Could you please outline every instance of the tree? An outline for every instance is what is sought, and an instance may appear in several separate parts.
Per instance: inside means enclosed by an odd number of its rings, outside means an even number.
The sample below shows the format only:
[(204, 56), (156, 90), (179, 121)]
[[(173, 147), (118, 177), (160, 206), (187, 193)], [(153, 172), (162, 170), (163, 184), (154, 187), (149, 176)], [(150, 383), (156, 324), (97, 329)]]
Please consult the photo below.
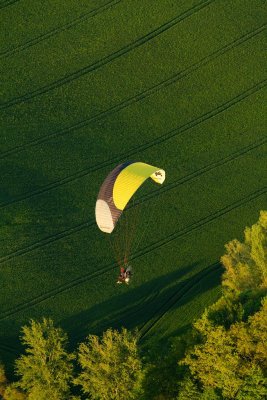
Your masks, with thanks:
[(200, 399), (201, 393), (197, 385), (190, 376), (186, 376), (179, 384), (179, 392), (177, 398), (177, 400), (198, 400)]
[(265, 400), (267, 397), (267, 380), (262, 371), (260, 367), (252, 363), (251, 367), (244, 376), (243, 383), (238, 392), (236, 398), (238, 400)]
[(208, 320), (212, 321), (216, 325), (222, 325), (227, 328), (229, 328), (231, 324), (238, 321), (242, 321), (244, 317), (245, 312), (243, 306), (244, 306), (240, 300), (240, 297), (235, 295), (231, 293), (227, 295), (223, 294), (223, 296), (216, 302), (208, 308), (206, 312)]
[(1, 362), (0, 364), (0, 396), (3, 396), (4, 393), (7, 385), (8, 383), (5, 372), (5, 368), (3, 364)]
[(231, 325), (228, 330), (221, 326), (215, 326), (207, 317), (207, 312), (194, 326), (199, 332), (202, 338), (202, 343), (197, 345), (191, 350), (187, 354), (181, 364), (189, 367), (192, 377), (206, 389), (211, 388), (218, 390), (224, 398), (241, 400), (248, 399), (263, 399), (267, 398), (267, 381), (266, 377), (267, 369), (267, 297), (262, 302), (262, 308), (249, 318), (247, 322), (237, 322)]
[(67, 336), (60, 328), (56, 328), (52, 320), (43, 318), (42, 322), (38, 322), (31, 320), (29, 325), (22, 328), (22, 335), (21, 339), (23, 344), (26, 345), (26, 354), (21, 356), (16, 362), (16, 373), (21, 377), (17, 386), (26, 392), (30, 400), (58, 400), (70, 398), (70, 383), (72, 379), (73, 370), (72, 361), (74, 356), (66, 351), (67, 341)]
[(261, 211), (258, 222), (251, 227), (247, 227), (244, 232), (244, 244), (235, 239), (226, 244), (226, 254), (220, 259), (226, 270), (223, 276), (223, 286), (226, 291), (231, 291), (237, 294), (239, 294), (244, 291), (267, 287), (267, 211)]
[(267, 374), (267, 297), (262, 300), (262, 306), (260, 310), (253, 315), (249, 317), (247, 323), (242, 322), (231, 326), (230, 331), (231, 335), (236, 338), (237, 350), (241, 357), (247, 360), (250, 360), (257, 365), (259, 365)]
[(197, 383), (189, 376), (185, 376), (183, 380), (179, 383), (179, 393), (177, 397), (177, 400), (219, 400), (224, 399), (212, 388), (205, 388), (204, 390), (199, 388)]
[(21, 391), (17, 386), (17, 385), (13, 383), (8, 385), (4, 393), (3, 399), (6, 400), (26, 400), (27, 398), (26, 394)]
[(80, 344), (78, 351), (78, 361), (82, 369), (81, 374), (73, 381), (77, 384), (82, 386), (82, 390), (85, 394), (89, 394), (91, 399), (111, 400), (140, 399), (140, 394), (142, 390), (142, 382), (144, 375), (142, 364), (137, 345), (137, 334), (130, 332), (123, 328), (121, 332), (116, 330), (108, 329), (101, 338), (94, 335), (89, 335), (86, 342)]
[(0, 364), (0, 398), (4, 400), (25, 400), (26, 396), (22, 391), (17, 388), (15, 384), (9, 382), (6, 376), (4, 364)]
[(233, 240), (226, 245), (226, 253), (221, 259), (225, 269), (223, 276), (223, 296), (214, 304), (207, 309), (199, 320), (194, 324), (196, 341), (193, 348), (191, 347), (184, 358), (179, 364), (189, 368), (189, 375), (181, 384), (178, 398), (197, 397), (202, 400), (217, 398), (244, 400), (267, 399), (267, 297), (263, 299), (267, 291), (267, 212), (262, 210), (258, 222), (244, 231), (244, 241)]
[(219, 326), (220, 327), (214, 327), (208, 334), (204, 344), (195, 346), (194, 350), (185, 357), (184, 363), (188, 365), (193, 376), (201, 382), (204, 387), (219, 388), (227, 399), (233, 394), (237, 393), (242, 381), (236, 372), (239, 366), (239, 360), (234, 351), (234, 342), (223, 327)]
[(158, 337), (150, 338), (145, 354), (146, 374), (143, 386), (144, 390), (144, 398), (147, 400), (172, 400), (176, 397), (178, 392), (177, 383), (183, 375), (184, 371), (184, 367), (179, 366), (177, 363), (177, 359), (181, 359), (184, 355), (184, 354), (190, 335), (188, 332), (176, 338), (162, 339), (164, 340), (159, 341)]
[(223, 400), (223, 399), (222, 395), (218, 394), (216, 391), (216, 389), (210, 388), (204, 388), (204, 389), (201, 395), (198, 400)]

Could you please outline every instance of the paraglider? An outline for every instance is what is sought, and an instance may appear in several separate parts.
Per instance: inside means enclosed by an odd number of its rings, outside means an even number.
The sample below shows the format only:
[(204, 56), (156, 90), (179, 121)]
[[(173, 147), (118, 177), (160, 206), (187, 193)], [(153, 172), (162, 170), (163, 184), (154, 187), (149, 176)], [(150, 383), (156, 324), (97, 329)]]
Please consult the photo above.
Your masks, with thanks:
[[(128, 161), (119, 165), (108, 174), (101, 187), (97, 198), (95, 210), (96, 222), (100, 230), (108, 235), (112, 234), (122, 214), (128, 214), (124, 210), (135, 193), (139, 188), (149, 177), (155, 182), (159, 184), (163, 183), (165, 179), (165, 171), (154, 166), (141, 162)], [(130, 249), (133, 239), (133, 228), (137, 225), (133, 217), (126, 223), (127, 231), (123, 235), (124, 242), (123, 249), (114, 243), (113, 248), (118, 264), (121, 269), (121, 273), (118, 279), (118, 283), (128, 283), (131, 275), (131, 269), (127, 269)], [(118, 254), (120, 250), (124, 254)], [(137, 209), (136, 205), (134, 208)]]
[(117, 281), (118, 284), (124, 283), (129, 284), (130, 279), (132, 275), (132, 269), (130, 265), (127, 265), (125, 269), (125, 267), (121, 267), (120, 272), (120, 274)]

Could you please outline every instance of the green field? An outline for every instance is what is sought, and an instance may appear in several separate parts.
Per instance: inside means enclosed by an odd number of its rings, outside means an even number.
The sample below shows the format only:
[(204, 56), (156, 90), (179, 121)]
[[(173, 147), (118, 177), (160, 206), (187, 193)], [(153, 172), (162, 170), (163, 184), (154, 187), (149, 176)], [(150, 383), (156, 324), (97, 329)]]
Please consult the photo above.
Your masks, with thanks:
[[(235, 237), (241, 238), (244, 227), (256, 221), (260, 210), (266, 208), (267, 192), (266, 33), (266, 1), (262, 0), (141, 0), (65, 0), (0, 0), (0, 65), (1, 83), (0, 98), (1, 236), (0, 346), (2, 359), (9, 363), (20, 351), (19, 330), (29, 319), (50, 316), (68, 332), (72, 343), (82, 340), (87, 333), (100, 333), (108, 327), (140, 328), (144, 342), (150, 338), (165, 339), (182, 332), (220, 295), (220, 278), (222, 271), (219, 260), (224, 251), (224, 244)], [(94, 207), (99, 187), (107, 174), (119, 163), (130, 159), (145, 162), (166, 169), (166, 182), (160, 189), (149, 182), (137, 193), (148, 213), (156, 207), (156, 213), (140, 247), (133, 253), (134, 279), (129, 287), (115, 285), (118, 271), (103, 233), (95, 226)], [(146, 226), (145, 217), (140, 223), (140, 233)]]

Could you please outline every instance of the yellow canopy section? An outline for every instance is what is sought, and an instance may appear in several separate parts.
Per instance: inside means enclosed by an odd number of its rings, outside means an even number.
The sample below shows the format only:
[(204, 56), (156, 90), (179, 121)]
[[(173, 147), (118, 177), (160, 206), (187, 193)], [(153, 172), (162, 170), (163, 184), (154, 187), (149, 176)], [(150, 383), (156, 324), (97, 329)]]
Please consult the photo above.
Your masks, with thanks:
[(150, 177), (157, 183), (163, 184), (165, 177), (165, 171), (156, 167), (140, 162), (136, 162), (125, 167), (119, 174), (114, 184), (113, 191), (113, 200), (116, 206), (119, 210), (123, 210), (132, 196), (145, 180)]

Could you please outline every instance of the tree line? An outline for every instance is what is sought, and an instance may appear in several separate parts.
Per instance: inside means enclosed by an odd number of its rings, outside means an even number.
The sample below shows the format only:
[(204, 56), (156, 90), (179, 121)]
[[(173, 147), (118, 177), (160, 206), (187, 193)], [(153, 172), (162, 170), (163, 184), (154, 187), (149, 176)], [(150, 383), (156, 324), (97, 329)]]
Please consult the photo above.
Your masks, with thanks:
[(232, 400), (267, 400), (267, 211), (262, 211), (257, 223), (245, 229), (243, 243), (235, 239), (225, 245), (226, 251), (220, 260), (225, 269), (222, 278), (222, 295), (216, 303), (206, 309), (202, 315), (185, 334), (171, 340), (166, 351), (162, 352), (157, 345), (144, 349), (140, 346), (138, 331), (132, 332), (124, 328), (117, 330), (109, 329), (100, 336), (89, 334), (85, 341), (79, 344), (74, 352), (68, 351), (68, 335), (50, 319), (32, 320), (22, 328), (21, 341), (26, 350), (15, 362), (14, 370), (17, 380), (13, 382), (8, 381), (3, 363), (0, 367), (0, 397), (5, 400), (76, 400), (81, 399), (104, 400)]

